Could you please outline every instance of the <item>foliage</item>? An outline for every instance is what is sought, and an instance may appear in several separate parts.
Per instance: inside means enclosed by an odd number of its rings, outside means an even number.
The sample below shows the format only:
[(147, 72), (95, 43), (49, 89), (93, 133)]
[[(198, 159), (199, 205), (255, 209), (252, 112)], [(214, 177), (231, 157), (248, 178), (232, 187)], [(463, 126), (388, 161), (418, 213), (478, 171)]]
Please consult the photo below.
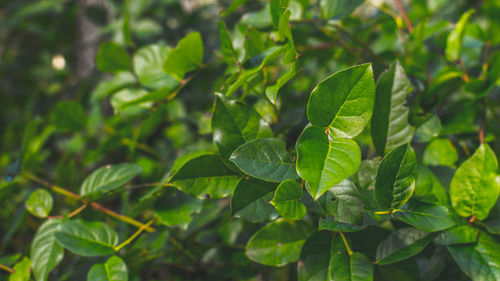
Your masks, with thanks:
[[(500, 4), (496, 0), (472, 1), (420, 0), (411, 1), (331, 0), (193, 1), (155, 0), (104, 1), (104, 6), (83, 4), (79, 1), (42, 0), (34, 4), (26, 0), (0, 4), (0, 58), (2, 105), (0, 204), (0, 280), (358, 280), (410, 281), (415, 280), (500, 280), (500, 175), (498, 170), (500, 95)], [(77, 40), (65, 27), (84, 16), (98, 24), (100, 46), (95, 49), (96, 70), (88, 77), (79, 76)], [(59, 65), (64, 57), (69, 65)]]

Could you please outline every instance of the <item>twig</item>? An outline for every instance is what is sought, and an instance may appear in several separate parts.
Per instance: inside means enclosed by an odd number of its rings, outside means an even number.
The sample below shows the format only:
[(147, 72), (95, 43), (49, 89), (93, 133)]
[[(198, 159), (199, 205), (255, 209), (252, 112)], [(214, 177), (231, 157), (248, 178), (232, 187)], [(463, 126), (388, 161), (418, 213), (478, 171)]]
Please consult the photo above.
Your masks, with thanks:
[(148, 223), (140, 227), (135, 233), (122, 243), (116, 247), (115, 246), (115, 251), (118, 251), (125, 246), (129, 244), (141, 233), (152, 224), (154, 220), (150, 220)]
[(343, 232), (339, 232), (341, 237), (343, 241), (349, 256), (352, 256), (353, 254), (353, 252), (350, 247), (345, 236), (344, 236)]
[(402, 4), (399, 0), (394, 0), (394, 2), (398, 10), (406, 24), (410, 33), (414, 32), (413, 31), (413, 27), (411, 22), (407, 14), (404, 9), (403, 5)]
[[(53, 191), (54, 192), (62, 195), (76, 200), (80, 200), (81, 196), (77, 194), (58, 186), (52, 184), (29, 173), (25, 173), (21, 175), (29, 180), (40, 184)], [(95, 202), (90, 202), (89, 205), (93, 208), (115, 218), (124, 222), (135, 226), (139, 228), (143, 227), (144, 224), (132, 218), (122, 215), (102, 206)], [(144, 229), (149, 232), (155, 232), (156, 230), (149, 226)]]
[(15, 270), (9, 267), (2, 264), (0, 264), (0, 269), (4, 270), (5, 271), (11, 273), (9, 274), (13, 274), (15, 271)]
[[(68, 217), (69, 218), (70, 218), (78, 214), (82, 211), (87, 207), (87, 204), (84, 204), (72, 212), (67, 215)], [(46, 218), (50, 219), (59, 218), (61, 218), (61, 220), (64, 216), (50, 216)]]
[(458, 59), (458, 63), (461, 69), (463, 74), (462, 73), (462, 77), (464, 81), (464, 82), (468, 83), (470, 80), (469, 76), (467, 72), (467, 70), (462, 60), (463, 59)]

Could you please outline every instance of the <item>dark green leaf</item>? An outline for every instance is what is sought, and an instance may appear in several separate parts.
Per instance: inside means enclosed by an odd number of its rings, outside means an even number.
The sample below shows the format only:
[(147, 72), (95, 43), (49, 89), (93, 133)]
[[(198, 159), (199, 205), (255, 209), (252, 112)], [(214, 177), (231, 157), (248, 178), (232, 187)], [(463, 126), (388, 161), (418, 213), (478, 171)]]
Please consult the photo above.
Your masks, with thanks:
[(182, 228), (182, 229), (186, 229), (193, 218), (194, 214), (200, 212), (202, 208), (202, 201), (185, 194), (180, 191), (173, 193), (168, 193), (161, 197), (156, 200), (154, 208), (155, 213), (158, 218), (160, 223), (164, 224), (167, 226), (178, 226)]
[(431, 233), (425, 231), (412, 228), (403, 228), (397, 230), (394, 232), (382, 242), (378, 245), (377, 249), (376, 262), (381, 265), (394, 263), (406, 259), (419, 253), (429, 244), (434, 237)]
[(231, 63), (237, 63), (238, 61), (229, 32), (226, 25), (223, 21), (219, 21), (218, 24), (219, 33), (221, 44), (221, 50), (223, 55), (226, 62)]
[(265, 138), (261, 139), (256, 139), (243, 144), (236, 149), (232, 154), (230, 159), (240, 170), (249, 175), (262, 180), (274, 182), (281, 182), (288, 179), (294, 179), (298, 178), (296, 171), (295, 164), (286, 150), (286, 143), (280, 139), (272, 138)]
[(87, 222), (80, 220), (74, 220), (62, 223), (59, 229), (55, 234), (58, 243), (76, 254), (84, 256), (100, 256), (109, 255), (115, 252), (115, 247), (118, 243), (118, 235), (111, 227), (104, 223), (100, 222)]
[(131, 66), (131, 61), (129, 56), (124, 48), (112, 42), (105, 42), (100, 45), (98, 53), (96, 59), (98, 69), (102, 71), (111, 72), (117, 72), (123, 70), (130, 70)]
[(95, 171), (86, 178), (81, 187), (80, 192), (81, 195), (87, 195), (95, 193), (107, 192), (122, 186), (134, 178), (143, 171), (140, 165), (135, 164), (124, 163), (116, 165), (108, 165), (100, 168)]
[(50, 117), (51, 123), (59, 130), (63, 132), (76, 132), (81, 130), (85, 128), (87, 120), (87, 116), (82, 106), (78, 103), (74, 101), (65, 101), (58, 103), (56, 107), (52, 109)]
[(332, 188), (326, 193), (326, 203), (327, 211), (329, 214), (334, 216), (337, 222), (349, 224), (361, 224), (363, 217), (363, 204), (361, 200), (361, 196), (356, 186), (349, 180), (345, 180)]
[(367, 224), (357, 225), (349, 224), (336, 221), (334, 217), (332, 216), (328, 216), (325, 218), (320, 218), (319, 223), (318, 229), (321, 230), (328, 230), (338, 232), (342, 231), (343, 232), (356, 232), (366, 228), (368, 226)]
[(252, 222), (262, 222), (270, 219), (276, 212), (274, 208), (269, 202), (272, 199), (278, 184), (260, 181), (255, 179), (242, 179), (238, 184), (231, 198), (231, 212), (233, 216), (241, 217)]
[(346, 17), (350, 14), (359, 6), (365, 1), (363, 0), (320, 0), (321, 15), (323, 19), (335, 19), (340, 20)]
[(449, 228), (455, 225), (455, 222), (451, 219), (449, 210), (444, 206), (436, 206), (418, 203), (414, 203), (410, 208), (397, 213), (398, 215), (398, 219), (419, 229), (431, 232), (442, 230)]

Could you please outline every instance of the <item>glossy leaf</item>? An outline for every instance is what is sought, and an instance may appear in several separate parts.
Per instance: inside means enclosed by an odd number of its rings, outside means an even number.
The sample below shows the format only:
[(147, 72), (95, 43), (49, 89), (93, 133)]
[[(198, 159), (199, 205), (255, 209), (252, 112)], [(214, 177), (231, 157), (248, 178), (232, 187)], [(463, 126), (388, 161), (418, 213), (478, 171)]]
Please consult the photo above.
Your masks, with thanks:
[(309, 183), (308, 190), (314, 199), (318, 199), (321, 195), (329, 189), (355, 173), (358, 169), (361, 163), (361, 154), (360, 149), (355, 141), (346, 139), (334, 139), (330, 141), (325, 133), (320, 127), (314, 126), (310, 126), (303, 131), (296, 144), (297, 152), (297, 174)]
[(143, 171), (140, 165), (127, 163), (123, 163), (116, 165), (108, 165), (100, 168), (96, 170), (86, 178), (81, 187), (80, 192), (81, 195), (87, 195), (92, 193), (103, 192), (107, 192), (122, 186), (134, 178)]
[(289, 81), (298, 73), (297, 67), (295, 62), (290, 65), (290, 67), (289, 71), (278, 78), (275, 84), (268, 87), (265, 89), (266, 97), (275, 105), (277, 101), (278, 91)]
[(441, 230), (447, 229), (455, 225), (455, 223), (452, 219), (449, 210), (444, 206), (436, 206), (418, 203), (412, 206), (408, 209), (403, 210), (402, 212), (398, 212), (398, 219), (419, 229), (431, 232), (435, 232)]
[(52, 208), (53, 204), (53, 197), (49, 192), (44, 189), (37, 189), (31, 194), (26, 202), (26, 209), (32, 214), (37, 217), (44, 218), (48, 216)]
[(373, 267), (367, 257), (358, 252), (354, 252), (352, 256), (349, 255), (340, 235), (336, 234), (333, 235), (325, 231), (321, 231), (315, 233), (308, 238), (302, 250), (298, 264), (298, 281), (335, 281), (339, 280), (354, 281), (369, 281), (373, 280)]
[[(272, 137), (272, 131), (266, 123), (256, 111), (250, 106), (237, 101), (228, 99), (217, 93), (215, 101), (215, 105), (212, 120), (213, 140), (224, 160), (228, 160), (233, 152), (241, 145), (256, 138), (261, 138)], [(227, 162), (233, 166), (235, 165), (228, 161)]]
[(268, 202), (272, 199), (278, 184), (252, 179), (242, 179), (238, 184), (235, 189), (231, 199), (231, 213), (233, 216), (240, 217), (252, 222), (262, 222), (268, 220), (273, 216), (277, 216), (276, 211), (273, 206)]
[(114, 247), (118, 244), (118, 235), (111, 227), (104, 223), (100, 222), (87, 222), (80, 220), (75, 220), (62, 223), (59, 229), (55, 234), (55, 238), (60, 245), (79, 255), (86, 256), (102, 256), (114, 253), (115, 249)]
[(304, 221), (290, 222), (292, 221), (279, 220), (269, 224), (255, 233), (248, 242), (245, 252), (248, 258), (258, 263), (274, 266), (282, 266), (288, 263), (297, 261), (299, 257), (302, 247), (312, 230), (310, 225)]
[(417, 163), (415, 153), (409, 144), (405, 144), (394, 149), (383, 158), (378, 168), (376, 177), (375, 190), (375, 198), (379, 205), (384, 209), (397, 209), (404, 205), (412, 195), (414, 190), (417, 170)]
[(202, 208), (202, 201), (185, 194), (181, 190), (174, 193), (169, 193), (157, 199), (155, 203), (154, 210), (159, 222), (167, 226), (178, 226), (183, 229), (186, 229), (192, 220), (194, 215), (200, 212)]
[(261, 139), (256, 139), (243, 144), (236, 149), (232, 154), (230, 159), (240, 170), (249, 175), (262, 180), (274, 182), (281, 182), (288, 179), (294, 179), (298, 178), (296, 171), (295, 164), (286, 150), (286, 143), (280, 139), (272, 138), (265, 138)]
[(143, 47), (136, 52), (133, 58), (134, 71), (138, 78), (141, 84), (149, 88), (156, 89), (167, 87), (172, 87), (180, 83), (173, 77), (164, 72), (163, 68), (163, 64), (167, 56), (171, 51), (171, 47), (155, 44)]
[(431, 233), (425, 231), (412, 228), (402, 228), (397, 230), (390, 235), (382, 242), (377, 246), (376, 263), (381, 265), (394, 263), (406, 259), (419, 253), (429, 244), (434, 237)]
[(477, 244), (469, 245), (448, 246), (448, 250), (461, 269), (474, 281), (495, 281), (500, 279), (500, 243), (496, 238), (482, 232), (479, 236), (479, 240)]
[(166, 73), (182, 79), (185, 73), (194, 70), (202, 65), (203, 55), (203, 42), (200, 33), (196, 32), (191, 32), (178, 42), (177, 48), (171, 50), (168, 54), (163, 65), (163, 68)]
[(439, 245), (447, 246), (461, 244), (469, 244), (477, 242), (479, 233), (479, 229), (469, 225), (462, 225), (452, 228), (448, 229), (439, 234), (434, 240), (434, 244), (435, 243)]
[(378, 154), (382, 155), (403, 144), (410, 142), (413, 134), (414, 128), (408, 124), (408, 117), (409, 111), (405, 104), (407, 96), (412, 90), (411, 84), (407, 77), (403, 68), (400, 63), (397, 61), (392, 64), (388, 70), (381, 74), (377, 81), (374, 108), (376, 109), (373, 113), (371, 121), (371, 134), (374, 145)]
[(283, 217), (287, 219), (294, 220), (299, 220), (306, 215), (306, 207), (300, 200), (302, 197), (302, 188), (298, 182), (291, 180), (286, 180), (281, 183), (276, 190), (273, 198), (270, 202), (277, 210), (279, 214)]
[(61, 220), (57, 219), (49, 219), (42, 224), (37, 231), (31, 245), (31, 253), (32, 269), (34, 276), (37, 281), (43, 281), (48, 280), (48, 274), (62, 261), (64, 254), (64, 249), (56, 240), (54, 234), (60, 229)]
[(325, 218), (320, 218), (319, 223), (318, 229), (321, 230), (328, 230), (338, 232), (342, 231), (343, 232), (356, 232), (364, 229), (369, 225), (365, 224), (357, 225), (339, 222), (335, 220), (336, 219), (332, 216), (328, 216)]
[(123, 70), (130, 70), (131, 66), (131, 61), (125, 49), (115, 43), (111, 42), (105, 42), (100, 45), (99, 50), (97, 54), (96, 60), (98, 69), (102, 71), (111, 72), (117, 72)]
[(232, 194), (241, 177), (225, 166), (219, 155), (213, 154), (206, 154), (187, 161), (172, 177), (170, 183), (189, 195), (202, 199), (215, 198), (223, 198)]
[(25, 257), (22, 260), (15, 264), (14, 268), (13, 266), (14, 273), (12, 273), (9, 277), (9, 281), (29, 281), (30, 279), (31, 274), (30, 270), (31, 262), (29, 258)]
[(481, 221), (486, 218), (491, 208), (494, 206), (499, 194), (500, 186), (500, 179), (497, 173), (498, 163), (495, 154), (487, 144), (482, 144), (469, 159), (462, 163), (455, 173), (450, 185), (450, 197), (452, 205), (458, 215), (465, 217), (474, 216)]
[(435, 115), (434, 115), (430, 118), (424, 123), (418, 127), (415, 131), (415, 136), (414, 140), (418, 142), (428, 142), (433, 138), (438, 136), (442, 129), (441, 123), (439, 118)]
[(473, 10), (469, 10), (461, 16), (454, 29), (450, 33), (447, 38), (446, 50), (445, 51), (447, 57), (452, 60), (456, 60), (460, 59), (460, 57), (462, 46), (462, 42), (465, 32), (466, 27), (470, 17), (475, 11)]
[(332, 188), (326, 193), (326, 204), (327, 212), (335, 217), (336, 222), (350, 224), (361, 224), (363, 217), (363, 205), (360, 192), (354, 184), (349, 180), (345, 180)]
[(433, 139), (427, 146), (424, 152), (423, 158), (422, 160), (425, 165), (432, 165), (436, 166), (440, 165), (455, 168), (455, 163), (458, 159), (458, 155), (455, 148), (449, 139)]
[(128, 270), (126, 265), (122, 259), (116, 256), (112, 256), (103, 264), (99, 263), (92, 266), (89, 271), (87, 277), (87, 281), (128, 281)]
[(373, 71), (370, 64), (364, 64), (345, 69), (335, 73), (318, 84), (311, 93), (307, 107), (307, 112), (308, 118), (312, 124), (321, 127), (327, 127), (332, 138), (353, 138), (362, 132), (367, 125), (372, 115), (375, 96), (375, 83), (373, 77)]

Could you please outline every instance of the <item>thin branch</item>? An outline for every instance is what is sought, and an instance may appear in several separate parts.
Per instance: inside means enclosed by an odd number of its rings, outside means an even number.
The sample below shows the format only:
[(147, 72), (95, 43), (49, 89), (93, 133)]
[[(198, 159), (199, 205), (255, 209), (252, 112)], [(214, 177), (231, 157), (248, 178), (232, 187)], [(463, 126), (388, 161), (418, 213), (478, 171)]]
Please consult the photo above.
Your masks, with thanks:
[(353, 252), (350, 247), (345, 236), (344, 236), (343, 232), (339, 232), (342, 239), (347, 250), (349, 256), (352, 256), (353, 254)]
[(135, 233), (122, 243), (116, 247), (115, 246), (115, 251), (118, 251), (125, 246), (129, 244), (139, 235), (147, 228), (152, 224), (154, 220), (150, 220), (148, 223), (140, 227)]
[(11, 274), (12, 274), (16, 271), (15, 270), (9, 267), (2, 264), (0, 264), (0, 269), (1, 269)]
[[(78, 200), (82, 199), (80, 195), (58, 186), (52, 184), (29, 173), (25, 173), (21, 175), (29, 180), (40, 184), (53, 191), (54, 192), (73, 199)], [(89, 205), (93, 208), (117, 219), (140, 228), (144, 226), (144, 224), (134, 219), (121, 214), (115, 212), (95, 202), (90, 202)], [(149, 232), (155, 232), (156, 230), (149, 226), (144, 229)]]
[[(78, 214), (82, 211), (87, 207), (87, 204), (84, 204), (78, 208), (67, 215), (68, 217), (69, 218), (70, 218)], [(59, 218), (61, 219), (65, 216), (50, 216), (46, 218), (50, 219)]]
[(394, 2), (398, 10), (406, 24), (410, 33), (414, 32), (413, 31), (413, 27), (411, 22), (406, 12), (405, 12), (403, 4), (398, 0), (394, 0)]

